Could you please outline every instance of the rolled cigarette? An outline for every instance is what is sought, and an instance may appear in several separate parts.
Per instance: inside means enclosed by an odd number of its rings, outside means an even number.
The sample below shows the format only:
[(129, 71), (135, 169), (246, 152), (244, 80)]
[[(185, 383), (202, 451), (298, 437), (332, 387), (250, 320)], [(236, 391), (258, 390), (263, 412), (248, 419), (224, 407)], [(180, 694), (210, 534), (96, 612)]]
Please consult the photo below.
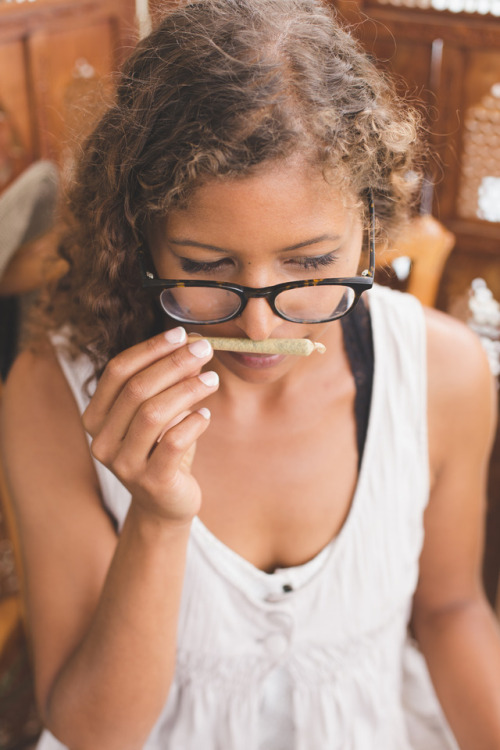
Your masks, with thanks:
[[(210, 342), (214, 350), (251, 353), (264, 354), (281, 354), (290, 355), (307, 356), (316, 351), (322, 354), (326, 352), (326, 347), (322, 344), (306, 338), (292, 339), (269, 339), (261, 341), (257, 341), (241, 338), (203, 337)], [(200, 334), (190, 334), (187, 338), (188, 342), (193, 342), (200, 338)]]

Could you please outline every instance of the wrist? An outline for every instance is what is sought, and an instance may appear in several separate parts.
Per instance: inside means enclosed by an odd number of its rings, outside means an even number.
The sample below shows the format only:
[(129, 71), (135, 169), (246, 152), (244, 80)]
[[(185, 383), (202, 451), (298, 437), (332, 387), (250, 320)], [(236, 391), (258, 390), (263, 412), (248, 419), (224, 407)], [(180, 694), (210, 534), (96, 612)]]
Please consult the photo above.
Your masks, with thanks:
[(174, 518), (170, 518), (153, 510), (146, 508), (132, 498), (131, 504), (127, 516), (127, 520), (137, 531), (151, 539), (158, 537), (172, 540), (177, 539), (188, 538), (190, 533), (193, 517), (188, 517), (184, 519)]

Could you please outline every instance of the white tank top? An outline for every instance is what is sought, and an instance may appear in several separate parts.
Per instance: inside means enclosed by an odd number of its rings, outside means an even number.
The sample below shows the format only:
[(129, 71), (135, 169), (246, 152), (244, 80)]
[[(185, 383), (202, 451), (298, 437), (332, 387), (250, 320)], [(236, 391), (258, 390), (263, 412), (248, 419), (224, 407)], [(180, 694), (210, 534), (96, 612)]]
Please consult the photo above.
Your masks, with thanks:
[[(265, 574), (214, 537), (198, 518), (194, 518), (188, 549), (184, 588), (180, 613), (176, 675), (166, 705), (143, 750), (458, 750), (435, 696), (423, 658), (406, 633), (423, 539), (423, 513), (429, 497), (429, 481), (426, 402), (426, 345), (424, 317), (419, 303), (412, 297), (377, 286), (368, 293), (373, 331), (375, 366), (368, 430), (356, 491), (347, 520), (336, 538), (307, 564)], [(104, 503), (121, 530), (130, 502), (130, 495), (112, 473), (96, 461)], [(60, 349), (57, 354), (81, 412), (89, 401), (81, 387), (92, 370), (86, 357), (72, 363)], [(44, 731), (37, 750), (60, 750), (64, 746)]]

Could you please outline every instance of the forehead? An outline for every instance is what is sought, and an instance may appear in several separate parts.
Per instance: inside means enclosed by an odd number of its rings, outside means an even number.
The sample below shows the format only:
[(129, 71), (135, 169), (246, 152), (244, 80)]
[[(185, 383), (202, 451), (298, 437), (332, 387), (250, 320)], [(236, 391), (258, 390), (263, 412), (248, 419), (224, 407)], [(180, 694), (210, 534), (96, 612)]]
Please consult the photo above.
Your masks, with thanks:
[(275, 234), (281, 243), (283, 234), (294, 235), (320, 234), (326, 231), (344, 234), (360, 216), (360, 211), (353, 196), (337, 186), (326, 181), (320, 170), (291, 162), (267, 167), (249, 176), (234, 178), (219, 178), (210, 180), (194, 191), (186, 207), (172, 211), (166, 222), (167, 235), (175, 235), (189, 233), (189, 237), (199, 239), (201, 233), (206, 240), (207, 234), (233, 236), (238, 240), (244, 237), (256, 237), (265, 234), (271, 239)]

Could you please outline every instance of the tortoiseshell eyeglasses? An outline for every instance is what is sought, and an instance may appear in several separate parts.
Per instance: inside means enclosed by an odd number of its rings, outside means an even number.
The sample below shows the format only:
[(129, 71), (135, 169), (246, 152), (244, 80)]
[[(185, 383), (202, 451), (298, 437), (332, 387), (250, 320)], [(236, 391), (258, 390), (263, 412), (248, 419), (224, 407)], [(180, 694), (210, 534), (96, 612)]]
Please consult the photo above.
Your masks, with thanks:
[(360, 276), (301, 280), (283, 283), (261, 288), (247, 287), (232, 283), (214, 281), (170, 280), (158, 278), (149, 252), (141, 249), (139, 257), (143, 287), (160, 291), (160, 302), (165, 313), (175, 321), (200, 325), (226, 322), (240, 316), (250, 298), (265, 298), (276, 315), (290, 322), (312, 324), (332, 321), (342, 317), (353, 309), (362, 293), (373, 286), (375, 266), (375, 217), (373, 193), (369, 190), (369, 215), (370, 219), (368, 231), (369, 253), (368, 267)]

